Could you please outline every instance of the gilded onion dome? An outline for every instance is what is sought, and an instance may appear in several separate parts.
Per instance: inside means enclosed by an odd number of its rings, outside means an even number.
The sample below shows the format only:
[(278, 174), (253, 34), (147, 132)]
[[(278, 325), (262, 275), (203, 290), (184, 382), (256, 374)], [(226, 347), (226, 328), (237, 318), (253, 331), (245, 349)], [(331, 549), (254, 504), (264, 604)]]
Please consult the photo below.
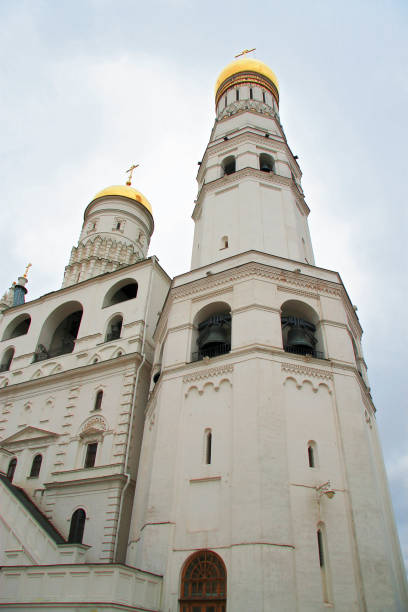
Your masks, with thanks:
[(95, 195), (92, 201), (102, 197), (109, 196), (121, 196), (136, 201), (146, 208), (152, 216), (152, 209), (150, 204), (146, 197), (139, 191), (132, 187), (128, 185), (115, 185), (106, 188), (99, 192)]
[(279, 103), (279, 87), (277, 78), (273, 71), (265, 64), (259, 60), (251, 58), (243, 58), (235, 60), (226, 66), (221, 72), (216, 82), (215, 89), (215, 100), (217, 105), (223, 94), (229, 89), (240, 84), (255, 84), (265, 88), (273, 95), (277, 103)]

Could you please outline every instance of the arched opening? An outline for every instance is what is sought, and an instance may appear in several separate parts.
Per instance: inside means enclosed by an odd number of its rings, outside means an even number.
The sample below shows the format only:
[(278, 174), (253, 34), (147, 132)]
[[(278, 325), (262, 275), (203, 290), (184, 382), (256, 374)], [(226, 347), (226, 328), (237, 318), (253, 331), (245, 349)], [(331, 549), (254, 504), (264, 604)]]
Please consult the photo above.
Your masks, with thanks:
[(259, 166), (261, 171), (266, 172), (274, 172), (274, 160), (272, 156), (266, 153), (261, 153), (259, 157)]
[(283, 347), (286, 352), (302, 355), (309, 355), (314, 357), (323, 359), (324, 357), (319, 318), (316, 312), (308, 305), (302, 302), (295, 300), (289, 300), (282, 305), (281, 316)]
[(103, 396), (103, 391), (101, 390), (99, 390), (96, 395), (95, 400), (94, 407), (94, 411), (102, 410), (101, 409), (102, 402)]
[(180, 612), (225, 612), (226, 608), (227, 586), (227, 575), (225, 565), (222, 559), (215, 553), (209, 550), (202, 550), (195, 553), (188, 558), (183, 568), (181, 581), (180, 604)]
[(31, 468), (30, 474), (30, 478), (37, 478), (39, 475), (41, 467), (42, 461), (42, 456), (43, 455), (39, 454), (34, 457)]
[(236, 172), (236, 160), (234, 156), (229, 156), (223, 159), (222, 163), (223, 175), (229, 175)]
[(205, 463), (207, 465), (211, 464), (212, 456), (212, 433), (211, 429), (206, 429), (205, 432), (205, 445), (204, 443), (205, 449), (204, 447)]
[(229, 243), (228, 236), (224, 236), (221, 238), (220, 245), (220, 249), (226, 249), (229, 247)]
[(121, 333), (123, 321), (123, 317), (121, 315), (117, 315), (110, 321), (108, 325), (107, 330), (105, 341), (107, 342), (121, 338)]
[(76, 543), (80, 544), (82, 543), (85, 524), (86, 516), (85, 512), (82, 508), (78, 508), (73, 514), (71, 518), (70, 528), (68, 540), (69, 543)]
[(194, 331), (193, 336), (192, 361), (196, 361), (201, 360), (205, 357), (215, 357), (230, 352), (231, 348), (231, 319), (230, 306), (223, 302), (217, 302), (204, 307), (196, 316), (194, 320), (193, 327)]
[(27, 334), (31, 323), (31, 319), (30, 315), (26, 314), (21, 314), (10, 322), (5, 331), (2, 340), (7, 340), (21, 336)]
[(77, 338), (82, 317), (83, 311), (82, 305), (78, 302), (72, 301), (60, 306), (48, 317), (43, 326), (33, 361), (36, 362), (70, 353), (74, 350), (76, 337)]
[(132, 279), (123, 279), (110, 288), (105, 296), (102, 307), (104, 308), (132, 299), (136, 298), (138, 289), (138, 285), (136, 281)]
[(7, 473), (7, 477), (10, 482), (10, 484), (13, 480), (16, 468), (17, 462), (17, 458), (13, 458), (9, 463)]
[(10, 347), (3, 354), (3, 355), (0, 366), (0, 372), (4, 372), (9, 370), (14, 356), (15, 350), (14, 348)]
[(308, 464), (310, 468), (314, 468), (318, 467), (318, 461), (317, 446), (315, 442), (313, 441), (309, 441), (307, 446), (308, 460)]

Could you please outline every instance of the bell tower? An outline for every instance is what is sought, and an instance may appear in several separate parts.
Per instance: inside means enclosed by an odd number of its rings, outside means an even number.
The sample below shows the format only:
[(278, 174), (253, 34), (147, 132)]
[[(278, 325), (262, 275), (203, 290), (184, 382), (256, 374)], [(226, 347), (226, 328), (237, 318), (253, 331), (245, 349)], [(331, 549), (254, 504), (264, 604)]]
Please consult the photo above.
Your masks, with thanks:
[(362, 327), (338, 273), (315, 266), (307, 221), (309, 211), (301, 186), (301, 170), (287, 143), (280, 121), (278, 82), (273, 72), (263, 62), (245, 57), (229, 64), (221, 73), (215, 87), (216, 121), (198, 173), (198, 194), (193, 214), (195, 229), (191, 271), (174, 279), (155, 331), (155, 353), (126, 563), (164, 576), (162, 610), (192, 612), (207, 610), (240, 612), (280, 610), (310, 612), (331, 607), (341, 611), (404, 611), (408, 605), (406, 579), (396, 532), (361, 343)]
[(314, 260), (307, 220), (309, 212), (300, 183), (301, 173), (299, 166), (289, 147), (279, 119), (279, 104), (278, 81), (271, 69), (261, 62), (250, 58), (235, 61), (221, 72), (215, 88), (216, 121), (198, 172), (198, 194), (193, 214), (195, 229), (192, 259), (192, 269), (252, 249), (305, 263), (313, 264)]

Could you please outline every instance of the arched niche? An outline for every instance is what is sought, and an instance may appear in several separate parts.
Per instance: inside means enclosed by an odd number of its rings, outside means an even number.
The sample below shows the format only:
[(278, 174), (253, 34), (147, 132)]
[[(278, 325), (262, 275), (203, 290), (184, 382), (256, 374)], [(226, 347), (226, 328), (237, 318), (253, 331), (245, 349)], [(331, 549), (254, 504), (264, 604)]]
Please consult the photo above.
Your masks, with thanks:
[(29, 314), (25, 313), (14, 318), (8, 325), (5, 330), (3, 335), (2, 340), (7, 340), (21, 336), (26, 335), (29, 329), (31, 322), (31, 318)]
[(78, 301), (70, 301), (56, 308), (49, 316), (44, 323), (39, 338), (37, 348), (33, 361), (40, 361), (61, 355), (70, 353), (74, 350), (76, 338), (78, 334), (83, 312), (83, 307)]
[(282, 341), (285, 352), (303, 355), (310, 355), (317, 358), (324, 358), (324, 348), (321, 325), (318, 313), (308, 304), (299, 300), (288, 300), (282, 304), (281, 309)]
[(109, 289), (104, 298), (102, 306), (104, 308), (132, 299), (136, 298), (138, 290), (138, 283), (133, 279), (129, 278), (127, 279), (123, 279), (115, 284)]
[(202, 360), (205, 356), (209, 358), (228, 353), (231, 349), (231, 333), (232, 329), (231, 312), (231, 306), (225, 302), (214, 302), (202, 308), (195, 316), (193, 322), (192, 344), (191, 351), (191, 360), (195, 361)]
[(119, 339), (121, 335), (123, 320), (123, 316), (120, 314), (116, 314), (109, 320), (107, 325), (105, 337), (105, 341), (108, 342)]
[(1, 359), (0, 366), (0, 372), (4, 372), (9, 370), (14, 356), (15, 350), (13, 347), (8, 347), (4, 352)]

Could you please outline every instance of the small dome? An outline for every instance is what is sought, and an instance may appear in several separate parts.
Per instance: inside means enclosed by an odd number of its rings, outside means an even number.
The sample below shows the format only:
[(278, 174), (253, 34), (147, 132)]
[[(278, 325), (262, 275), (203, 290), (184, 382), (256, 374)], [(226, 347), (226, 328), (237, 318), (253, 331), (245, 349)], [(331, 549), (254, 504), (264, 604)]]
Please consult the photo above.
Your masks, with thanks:
[[(216, 104), (226, 88), (222, 86), (225, 81), (236, 75), (244, 73), (255, 73), (266, 79), (266, 83), (270, 82), (272, 86), (271, 92), (276, 96), (278, 96), (279, 86), (277, 78), (273, 71), (265, 64), (259, 60), (251, 58), (244, 58), (235, 60), (226, 66), (221, 72), (216, 82), (215, 88)], [(251, 80), (247, 78), (244, 80), (248, 81)]]
[(106, 188), (96, 194), (92, 200), (93, 201), (99, 198), (107, 196), (120, 196), (128, 198), (134, 200), (138, 202), (142, 205), (152, 214), (152, 209), (150, 204), (143, 194), (134, 188), (130, 186), (126, 185), (115, 185)]

